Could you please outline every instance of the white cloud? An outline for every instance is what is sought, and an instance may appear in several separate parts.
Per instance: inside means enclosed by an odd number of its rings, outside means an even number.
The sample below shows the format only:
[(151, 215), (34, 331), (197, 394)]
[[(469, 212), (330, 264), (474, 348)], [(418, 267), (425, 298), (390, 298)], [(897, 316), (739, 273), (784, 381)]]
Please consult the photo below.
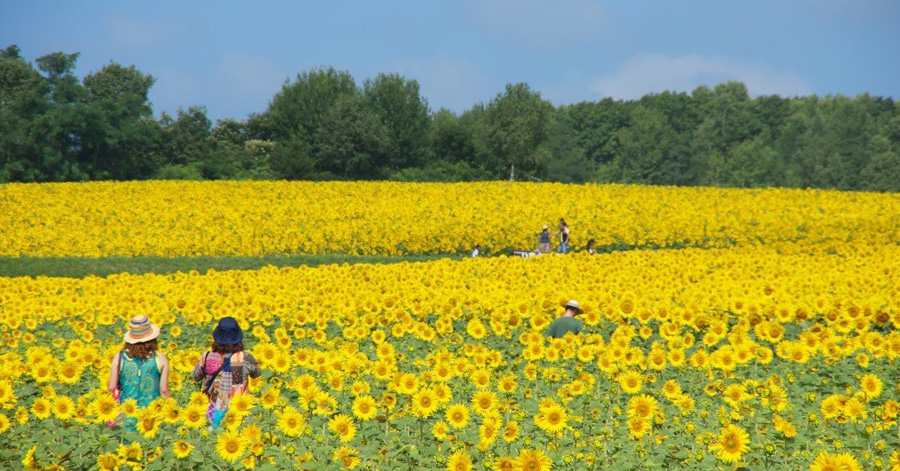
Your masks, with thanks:
[(606, 33), (613, 25), (610, 13), (598, 1), (584, 0), (559, 0), (555, 1), (533, 0), (467, 0), (464, 4), (467, 13), (488, 32), (530, 46), (556, 46), (596, 38)]
[(665, 91), (690, 91), (700, 85), (710, 86), (730, 80), (743, 81), (752, 96), (775, 94), (786, 96), (810, 94), (813, 87), (804, 79), (789, 71), (780, 71), (759, 63), (752, 63), (737, 59), (717, 56), (705, 56), (694, 54), (677, 57), (650, 54), (637, 56), (629, 60), (612, 74), (590, 80), (590, 90), (603, 97), (610, 97), (622, 99), (636, 99), (648, 93), (659, 93)]

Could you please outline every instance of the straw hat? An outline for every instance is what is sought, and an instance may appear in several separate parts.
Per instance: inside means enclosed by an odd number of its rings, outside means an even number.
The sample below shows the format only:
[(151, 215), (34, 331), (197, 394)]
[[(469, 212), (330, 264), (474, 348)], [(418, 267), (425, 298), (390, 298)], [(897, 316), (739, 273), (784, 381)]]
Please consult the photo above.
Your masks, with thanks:
[(129, 323), (129, 331), (124, 334), (124, 341), (129, 344), (134, 344), (148, 341), (158, 337), (160, 330), (159, 326), (152, 324), (146, 315), (140, 315), (132, 318)]
[(576, 313), (580, 313), (583, 312), (578, 301), (576, 300), (569, 300), (567, 303), (562, 305), (565, 309), (571, 309), (575, 311)]

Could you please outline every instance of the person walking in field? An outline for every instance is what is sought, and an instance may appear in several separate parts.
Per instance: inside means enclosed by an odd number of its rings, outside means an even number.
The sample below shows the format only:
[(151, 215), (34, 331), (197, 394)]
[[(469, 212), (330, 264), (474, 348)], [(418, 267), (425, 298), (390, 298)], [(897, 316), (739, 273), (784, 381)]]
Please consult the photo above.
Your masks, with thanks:
[(251, 354), (244, 352), (243, 332), (234, 317), (223, 317), (213, 332), (213, 342), (209, 351), (204, 354), (192, 370), (192, 378), (196, 381), (203, 380), (202, 390), (209, 398), (209, 408), (206, 414), (214, 427), (218, 427), (227, 412), (230, 402), (235, 396), (249, 392), (248, 377), (256, 378), (261, 375), (260, 368)]
[(571, 300), (562, 306), (565, 309), (564, 314), (553, 321), (546, 331), (546, 335), (552, 338), (563, 338), (567, 333), (580, 334), (583, 329), (583, 321), (575, 318), (583, 312), (577, 300)]
[(595, 255), (596, 254), (595, 243), (595, 239), (591, 238), (588, 242), (585, 248), (586, 252), (591, 255)]
[[(160, 396), (167, 398), (171, 396), (168, 383), (169, 373), (169, 364), (165, 355), (158, 351), (157, 337), (160, 333), (160, 328), (152, 323), (146, 315), (140, 315), (132, 318), (129, 323), (129, 330), (125, 333), (123, 349), (116, 354), (112, 361), (108, 384), (108, 389), (119, 402), (134, 400), (139, 408), (144, 408)], [(125, 430), (136, 431), (137, 419), (128, 416), (124, 422)]]
[(558, 235), (560, 240), (560, 244), (558, 248), (558, 253), (563, 254), (567, 254), (570, 236), (569, 226), (563, 218), (560, 218), (558, 227), (559, 229)]
[(545, 254), (550, 253), (551, 249), (551, 234), (549, 231), (549, 226), (544, 224), (542, 231), (539, 235), (539, 249), (540, 253)]

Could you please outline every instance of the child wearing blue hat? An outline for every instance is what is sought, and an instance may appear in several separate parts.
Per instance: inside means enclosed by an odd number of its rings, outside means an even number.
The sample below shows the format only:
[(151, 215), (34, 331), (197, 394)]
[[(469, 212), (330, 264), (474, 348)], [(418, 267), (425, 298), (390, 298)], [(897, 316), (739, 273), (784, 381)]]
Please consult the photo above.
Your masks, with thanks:
[(203, 380), (202, 390), (209, 398), (209, 407), (207, 415), (214, 427), (218, 427), (227, 412), (230, 401), (235, 396), (250, 391), (247, 377), (258, 378), (261, 374), (260, 368), (251, 354), (244, 352), (243, 332), (234, 317), (223, 317), (219, 322), (213, 333), (213, 342), (209, 351), (202, 356), (192, 371), (192, 376), (195, 381)]

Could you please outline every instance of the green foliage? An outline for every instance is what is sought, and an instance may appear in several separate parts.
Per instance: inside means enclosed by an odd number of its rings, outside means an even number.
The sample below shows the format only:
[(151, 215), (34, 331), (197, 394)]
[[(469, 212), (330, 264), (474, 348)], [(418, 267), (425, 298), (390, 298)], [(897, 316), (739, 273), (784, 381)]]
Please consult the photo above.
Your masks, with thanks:
[(537, 152), (538, 146), (545, 141), (552, 114), (552, 106), (541, 98), (539, 93), (531, 91), (527, 84), (519, 83), (514, 85), (508, 83), (504, 93), (497, 95), (486, 108), (484, 120), (484, 137), (486, 146), (492, 158), (488, 163), (490, 169), (499, 174), (509, 168), (509, 180), (515, 180), (516, 166), (521, 171), (535, 171), (543, 162), (544, 153)]
[(154, 120), (148, 94), (156, 79), (134, 67), (111, 63), (79, 80), (74, 74), (79, 53), (53, 52), (28, 63), (14, 44), (0, 51), (0, 182), (75, 181), (105, 179), (181, 178), (226, 179), (392, 179), (408, 181), (449, 181), (517, 177), (539, 181), (599, 182), (746, 187), (781, 186), (900, 192), (900, 106), (893, 99), (869, 96), (750, 97), (745, 84), (733, 81), (682, 93), (649, 94), (634, 102), (609, 99), (553, 107), (525, 84), (510, 84), (487, 105), (477, 104), (459, 115), (444, 109), (431, 113), (417, 81), (395, 74), (381, 74), (358, 85), (350, 73), (326, 67), (302, 72), (282, 86), (265, 111), (244, 120), (226, 119), (213, 124), (203, 106), (192, 106)]

